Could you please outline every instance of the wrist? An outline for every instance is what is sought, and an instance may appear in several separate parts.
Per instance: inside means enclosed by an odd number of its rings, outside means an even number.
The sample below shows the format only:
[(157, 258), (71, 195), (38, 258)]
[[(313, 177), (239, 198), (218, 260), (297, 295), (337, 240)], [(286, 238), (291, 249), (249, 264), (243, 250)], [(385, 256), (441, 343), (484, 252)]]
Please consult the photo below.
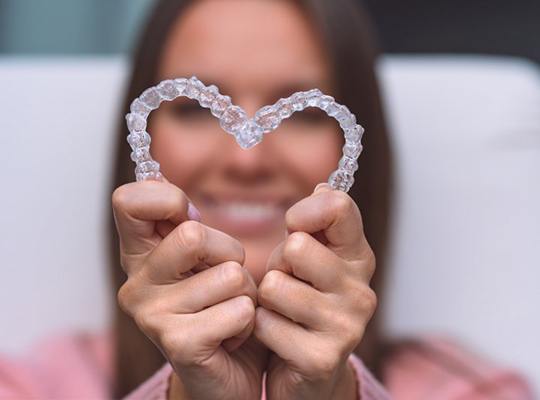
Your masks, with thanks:
[(167, 400), (189, 400), (189, 398), (185, 392), (184, 387), (181, 380), (173, 370), (169, 378), (169, 388), (167, 392)]
[(338, 380), (335, 387), (332, 398), (336, 400), (357, 400), (359, 396), (358, 391), (358, 384), (356, 370), (348, 357), (345, 363), (342, 368), (342, 371)]

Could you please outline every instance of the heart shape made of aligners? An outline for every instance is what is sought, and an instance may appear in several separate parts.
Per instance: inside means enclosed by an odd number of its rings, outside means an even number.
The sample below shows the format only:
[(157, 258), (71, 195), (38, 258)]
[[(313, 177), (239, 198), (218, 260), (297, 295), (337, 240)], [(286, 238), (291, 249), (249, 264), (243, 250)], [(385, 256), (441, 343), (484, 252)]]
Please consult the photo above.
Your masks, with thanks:
[(284, 119), (289, 118), (294, 112), (301, 111), (308, 107), (316, 107), (326, 112), (327, 115), (337, 120), (344, 134), (345, 144), (342, 149), (343, 153), (336, 170), (327, 179), (332, 188), (346, 192), (350, 189), (354, 182), (354, 173), (358, 168), (357, 158), (362, 151), (361, 139), (364, 132), (363, 127), (356, 123), (356, 118), (346, 106), (338, 104), (333, 97), (324, 94), (319, 89), (297, 92), (286, 98), (281, 98), (274, 104), (260, 108), (252, 118), (248, 118), (244, 110), (240, 107), (232, 104), (230, 96), (220, 94), (215, 84), (207, 86), (194, 76), (188, 79), (182, 78), (164, 80), (156, 86), (147, 89), (131, 103), (130, 112), (125, 116), (130, 133), (126, 138), (132, 149), (131, 158), (136, 164), (135, 173), (137, 181), (152, 179), (161, 180), (162, 176), (159, 170), (160, 164), (151, 158), (150, 151), (151, 136), (146, 130), (148, 117), (151, 111), (157, 109), (162, 101), (171, 101), (181, 96), (197, 100), (202, 107), (209, 108), (212, 114), (219, 119), (221, 127), (228, 133), (234, 136), (238, 144), (246, 150), (262, 141), (263, 135), (276, 129)]

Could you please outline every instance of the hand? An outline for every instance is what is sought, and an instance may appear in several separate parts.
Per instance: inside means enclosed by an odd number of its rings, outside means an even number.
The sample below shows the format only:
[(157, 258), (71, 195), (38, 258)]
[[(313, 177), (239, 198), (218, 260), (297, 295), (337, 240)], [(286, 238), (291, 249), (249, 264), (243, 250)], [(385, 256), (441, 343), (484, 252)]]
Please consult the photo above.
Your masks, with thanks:
[(141, 331), (147, 335), (166, 357), (176, 373), (173, 377), (178, 392), (170, 394), (185, 399), (260, 399), (262, 373), (267, 360), (267, 350), (251, 335), (254, 324), (257, 288), (248, 271), (243, 267), (244, 251), (240, 243), (227, 235), (195, 221), (188, 221), (188, 199), (178, 187), (167, 182), (144, 181), (126, 184), (116, 189), (112, 196), (113, 211), (120, 238), (121, 265), (129, 277), (118, 293), (118, 300), (123, 310), (134, 319)]
[(375, 257), (364, 235), (360, 212), (353, 200), (346, 194), (323, 184), (318, 186), (314, 193), (291, 207), (286, 214), (288, 237), (275, 250), (267, 263), (267, 272), (258, 287), (258, 303), (254, 335), (273, 352), (267, 370), (266, 391), (269, 400), (302, 399), (357, 399), (355, 377), (346, 360), (360, 342), (366, 327), (376, 307), (376, 295), (368, 286), (375, 268)]

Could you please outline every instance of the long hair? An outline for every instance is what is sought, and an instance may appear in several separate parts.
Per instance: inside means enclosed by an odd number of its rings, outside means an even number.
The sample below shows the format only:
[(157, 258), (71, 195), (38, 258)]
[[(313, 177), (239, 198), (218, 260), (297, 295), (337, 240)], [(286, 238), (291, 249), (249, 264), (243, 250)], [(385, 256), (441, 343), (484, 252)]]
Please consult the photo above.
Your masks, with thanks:
[[(390, 219), (390, 203), (392, 188), (391, 153), (375, 70), (378, 53), (374, 40), (370, 20), (356, 0), (297, 0), (298, 4), (319, 30), (328, 56), (336, 86), (333, 94), (337, 101), (348, 106), (366, 130), (363, 140), (364, 150), (359, 160), (359, 171), (355, 174), (356, 181), (349, 193), (359, 206), (363, 219), (365, 234), (376, 256), (377, 268), (371, 285), (381, 299), (387, 238)], [(187, 0), (158, 0), (151, 11), (133, 54), (131, 74), (118, 120), (113, 174), (109, 195), (119, 186), (134, 180), (133, 167), (130, 157), (130, 149), (126, 139), (127, 132), (123, 115), (128, 112), (130, 102), (145, 89), (156, 84), (158, 66), (165, 42), (173, 26), (191, 1)], [(165, 361), (163, 355), (116, 304), (113, 331), (115, 335), (115, 375), (113, 393), (115, 397), (124, 396), (153, 374)], [(355, 351), (375, 374), (379, 375), (381, 363), (382, 338), (378, 314), (377, 312), (368, 325), (361, 344)], [(107, 215), (109, 223), (108, 237), (110, 270), (112, 274), (112, 288), (116, 293), (127, 278), (120, 266), (119, 243), (112, 212)]]

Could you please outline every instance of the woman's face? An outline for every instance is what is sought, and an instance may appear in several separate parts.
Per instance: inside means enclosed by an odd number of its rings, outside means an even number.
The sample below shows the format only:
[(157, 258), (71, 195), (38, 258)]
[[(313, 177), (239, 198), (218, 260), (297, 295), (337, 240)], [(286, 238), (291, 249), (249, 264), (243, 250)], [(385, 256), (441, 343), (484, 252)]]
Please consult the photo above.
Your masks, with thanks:
[[(222, 130), (216, 118), (192, 100), (180, 98), (173, 102), (165, 103), (151, 117), (149, 130), (152, 136), (152, 156), (160, 163), (163, 174), (187, 194), (201, 213), (203, 223), (225, 232), (241, 241), (246, 251), (246, 266), (258, 284), (263, 277), (268, 256), (275, 246), (284, 239), (285, 229), (284, 214), (291, 205), (312, 192), (317, 183), (325, 181), (336, 167), (340, 154), (341, 140), (336, 123), (317, 109), (309, 108), (305, 112), (295, 114), (274, 132), (266, 135), (261, 143), (248, 150), (240, 148), (233, 137)], [(159, 67), (159, 79), (196, 76), (206, 84), (216, 84), (222, 93), (228, 95), (251, 116), (261, 107), (300, 90), (316, 88), (331, 94), (333, 85), (323, 48), (314, 29), (302, 11), (290, 1), (207, 0), (195, 1), (176, 23), (166, 43)]]

